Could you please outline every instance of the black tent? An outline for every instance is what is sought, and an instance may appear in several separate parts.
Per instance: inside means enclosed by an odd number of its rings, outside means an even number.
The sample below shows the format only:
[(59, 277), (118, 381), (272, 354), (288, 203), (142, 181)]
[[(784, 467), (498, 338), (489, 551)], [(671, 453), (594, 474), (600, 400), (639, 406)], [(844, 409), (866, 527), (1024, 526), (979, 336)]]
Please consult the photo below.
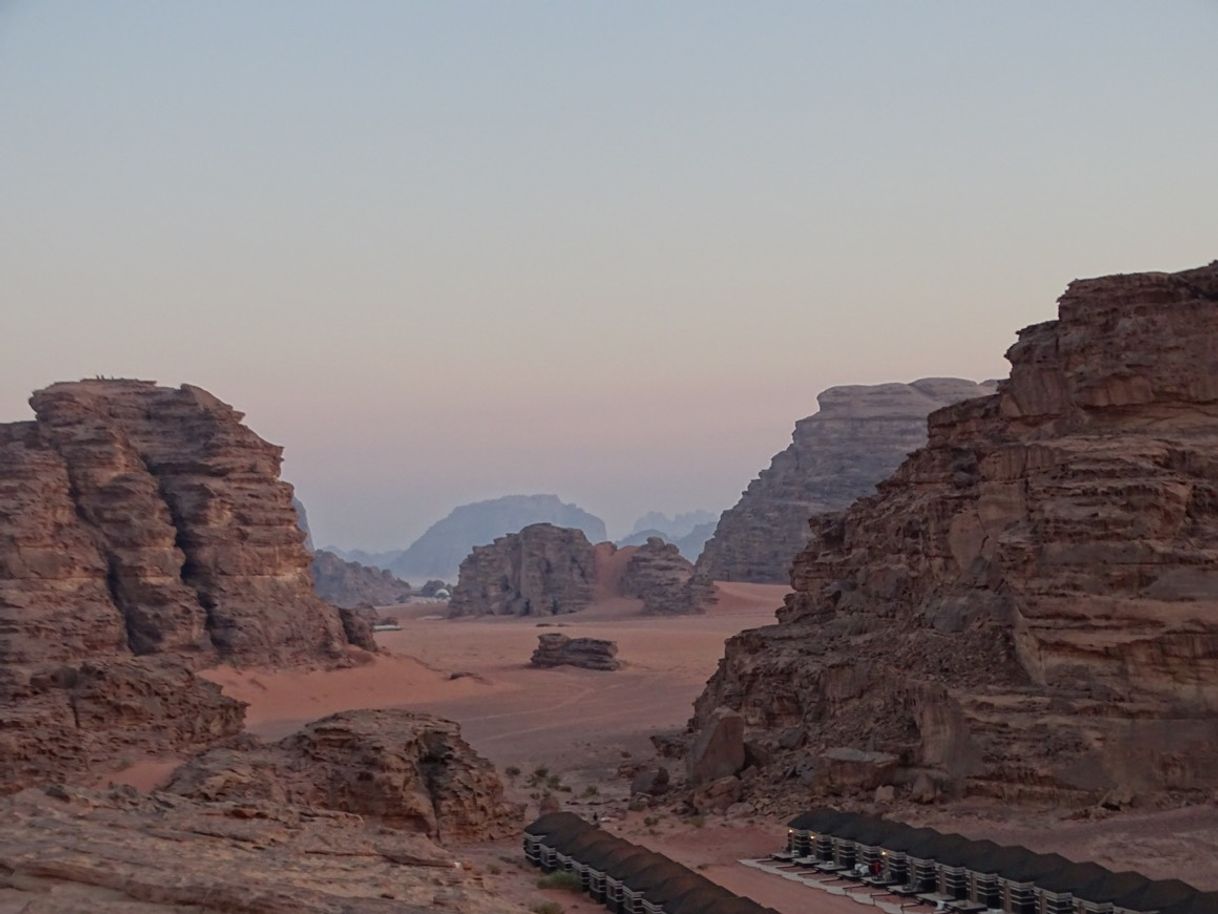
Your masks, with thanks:
[(712, 884), (706, 887), (689, 892), (663, 905), (667, 914), (717, 914), (719, 907), (731, 900), (733, 896), (725, 889)]
[(802, 831), (817, 832), (825, 832), (837, 836), (837, 830), (843, 826), (859, 818), (859, 814), (837, 810), (829, 807), (819, 807), (796, 816), (788, 823), (789, 827)]
[(988, 840), (969, 840), (962, 844), (953, 843), (944, 850), (942, 856), (935, 859), (947, 866), (963, 868), (988, 874), (994, 871), (990, 862), (1002, 848), (998, 843)]
[(1042, 854), (1033, 853), (1014, 857), (997, 868), (997, 875), (1001, 878), (1017, 883), (1036, 882), (1045, 877), (1064, 868), (1073, 865), (1071, 861), (1057, 854)]
[(1190, 898), (1181, 902), (1169, 909), (1165, 909), (1165, 914), (1218, 914), (1218, 892), (1214, 891), (1197, 892)]
[(556, 850), (581, 862), (585, 862), (594, 849), (604, 845), (611, 847), (617, 846), (623, 840), (600, 829), (594, 828), (563, 835), (554, 845)]
[(1114, 899), (1114, 904), (1132, 911), (1147, 912), (1170, 910), (1191, 900), (1195, 895), (1200, 894), (1196, 888), (1178, 879), (1151, 880), (1145, 888), (1120, 899)]
[(956, 833), (937, 834), (923, 843), (917, 853), (912, 855), (922, 859), (927, 859), (939, 862), (945, 862), (956, 857), (963, 852), (963, 848), (970, 843), (968, 839)]
[(1093, 885), (1098, 885), (1108, 880), (1114, 874), (1106, 868), (1093, 862), (1072, 863), (1055, 871), (1036, 878), (1035, 883), (1037, 888), (1056, 894), (1074, 894), (1083, 892)]
[(1122, 871), (1114, 873), (1110, 872), (1107, 878), (1073, 891), (1074, 895), (1086, 901), (1096, 904), (1116, 903), (1120, 899), (1136, 896), (1146, 891), (1151, 884), (1151, 880), (1141, 874), (1131, 871)]
[(592, 828), (591, 824), (574, 813), (566, 812), (545, 813), (526, 827), (524, 831), (529, 834), (539, 836), (548, 836), (560, 832)]
[(926, 843), (941, 836), (940, 832), (932, 828), (925, 827), (921, 828), (908, 828), (903, 831), (894, 831), (884, 838), (881, 845), (884, 849), (899, 853), (906, 853), (916, 856), (924, 856), (920, 851)]

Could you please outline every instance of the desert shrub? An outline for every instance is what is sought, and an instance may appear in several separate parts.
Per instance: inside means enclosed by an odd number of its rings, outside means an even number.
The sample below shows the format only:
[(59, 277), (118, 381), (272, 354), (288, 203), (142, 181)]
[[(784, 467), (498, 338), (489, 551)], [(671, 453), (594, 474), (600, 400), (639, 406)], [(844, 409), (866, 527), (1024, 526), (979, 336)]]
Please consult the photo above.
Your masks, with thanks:
[(510, 779), (516, 779), (521, 773), (521, 769), (518, 767), (513, 765), (511, 766), (507, 766), (504, 770), (505, 775)]
[(595, 785), (588, 785), (582, 794), (586, 797), (596, 797), (599, 793), (599, 788)]
[(700, 814), (696, 814), (689, 819), (690, 824), (697, 828), (701, 828), (705, 826), (706, 820), (704, 815)]
[(556, 871), (538, 878), (537, 887), (543, 889), (555, 889), (580, 893), (584, 890), (579, 876), (571, 872), (563, 871)]
[(532, 914), (564, 914), (564, 909), (562, 905), (552, 901), (544, 901), (533, 905), (531, 908)]

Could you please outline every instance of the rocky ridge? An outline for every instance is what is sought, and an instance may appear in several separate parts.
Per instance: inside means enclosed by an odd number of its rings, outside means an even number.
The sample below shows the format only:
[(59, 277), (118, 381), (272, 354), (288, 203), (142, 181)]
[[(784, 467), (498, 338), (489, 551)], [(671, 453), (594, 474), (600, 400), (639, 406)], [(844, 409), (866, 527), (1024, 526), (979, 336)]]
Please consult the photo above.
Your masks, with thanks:
[(595, 596), (596, 565), (594, 548), (582, 531), (542, 523), (528, 526), (519, 532), (498, 538), (489, 545), (475, 547), (461, 564), (458, 581), (449, 604), (449, 616), (484, 615), (548, 616), (576, 612), (587, 607)]
[(480, 914), (524, 914), (523, 909), (500, 898), (480, 877), (456, 868), (454, 856), (417, 835), (394, 830), (369, 828), (359, 815), (267, 801), (200, 802), (167, 792), (144, 795), (126, 787), (105, 791), (54, 787), (28, 790), (0, 800), (0, 909), (43, 914), (171, 914), (188, 910), (202, 914), (414, 914), (441, 909)]
[(385, 570), (346, 560), (326, 550), (318, 550), (313, 553), (311, 572), (318, 597), (341, 608), (353, 608), (366, 605), (381, 606), (406, 602), (413, 593), (412, 586)]
[(1093, 802), (1098, 798), (1192, 796), (1218, 788), (1218, 770), (1211, 763), (1218, 732), (1218, 366), (1218, 262), (1182, 273), (1121, 275), (1073, 282), (1060, 300), (1059, 319), (1027, 327), (1007, 354), (1013, 369), (996, 394), (943, 408), (929, 416), (929, 441), (878, 488), (843, 513), (818, 516), (813, 540), (794, 562), (793, 588), (777, 624), (736, 635), (695, 709), (694, 731), (710, 725), (721, 706), (737, 710), (771, 757), (750, 783), (755, 794), (859, 791), (887, 785), (918, 800), (977, 793), (1010, 801)]
[(506, 836), (519, 827), (522, 810), (504, 801), (503, 788), (493, 766), (475, 753), (461, 737), (459, 725), (430, 715), (399, 710), (345, 711), (312, 723), (278, 743), (268, 744), (247, 736), (230, 746), (211, 749), (179, 768), (166, 790), (201, 801), (280, 803), (352, 813), (393, 828), (423, 834), (440, 841), (480, 840)]
[(934, 410), (959, 401), (994, 392), (994, 381), (981, 384), (954, 378), (926, 378), (907, 384), (897, 383), (832, 387), (818, 395), (819, 412), (796, 423), (790, 446), (773, 457), (770, 466), (749, 484), (737, 504), (722, 514), (712, 536), (707, 540), (697, 561), (698, 575), (704, 579), (786, 584), (793, 559), (810, 541), (809, 516), (844, 509), (859, 497), (872, 493), (876, 484), (895, 471), (908, 454), (926, 443), (926, 416)]

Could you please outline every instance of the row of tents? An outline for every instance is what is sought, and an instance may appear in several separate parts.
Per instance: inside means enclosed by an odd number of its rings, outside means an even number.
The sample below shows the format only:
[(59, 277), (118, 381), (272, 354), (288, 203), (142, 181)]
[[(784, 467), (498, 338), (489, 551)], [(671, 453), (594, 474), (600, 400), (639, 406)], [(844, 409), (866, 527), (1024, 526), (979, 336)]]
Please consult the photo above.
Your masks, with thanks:
[(1203, 892), (1179, 880), (1154, 880), (1132, 871), (1114, 872), (1096, 863), (1078, 863), (1056, 854), (1037, 853), (1023, 846), (1002, 845), (859, 813), (820, 808), (801, 814), (789, 823), (787, 849), (773, 856), (789, 864), (864, 882), (897, 895), (910, 896), (962, 914), (979, 914), (984, 911), (1003, 911), (1009, 914), (1218, 914), (1218, 892)]
[(734, 894), (690, 869), (665, 856), (613, 835), (572, 813), (560, 812), (545, 814), (525, 828), (524, 851), (528, 860), (545, 871), (565, 870), (578, 877), (584, 890), (593, 898), (618, 914), (778, 914), (752, 901)]

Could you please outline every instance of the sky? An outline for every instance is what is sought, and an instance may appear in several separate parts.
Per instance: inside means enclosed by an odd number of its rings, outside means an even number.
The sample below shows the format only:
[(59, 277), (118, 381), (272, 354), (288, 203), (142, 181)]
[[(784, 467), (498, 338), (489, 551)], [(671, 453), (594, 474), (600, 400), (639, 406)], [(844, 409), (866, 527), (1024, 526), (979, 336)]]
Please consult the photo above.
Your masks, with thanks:
[(981, 379), (1006, 375), (1004, 353), (1020, 327), (1054, 317), (1056, 298), (1073, 277), (1192, 267), (1218, 258), (1218, 0), (1030, 0), (643, 2), (208, 0), (0, 0), (0, 422), (29, 418), (29, 392), (55, 381), (103, 374), (199, 384), (244, 412), (255, 431), (286, 448), (284, 471), (308, 507), (317, 542), (378, 549), (402, 547), (457, 504), (510, 493), (553, 492), (601, 516), (618, 536), (643, 512), (727, 508), (829, 386), (951, 375)]

